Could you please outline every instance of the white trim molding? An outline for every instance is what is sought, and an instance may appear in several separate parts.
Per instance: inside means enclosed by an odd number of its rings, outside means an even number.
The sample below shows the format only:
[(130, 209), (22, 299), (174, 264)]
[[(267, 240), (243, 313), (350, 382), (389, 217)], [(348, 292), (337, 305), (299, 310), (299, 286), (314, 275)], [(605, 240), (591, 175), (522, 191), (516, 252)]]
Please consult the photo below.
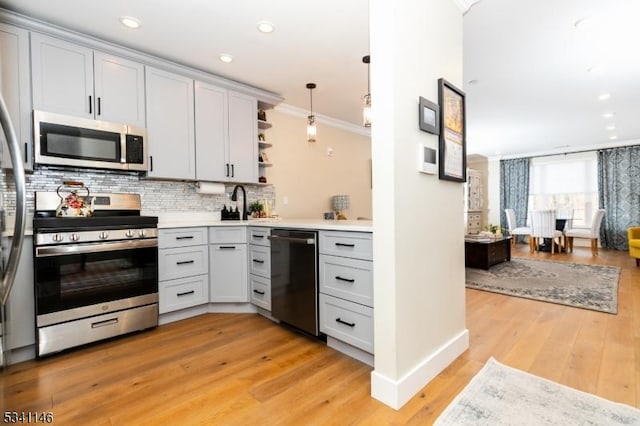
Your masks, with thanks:
[[(315, 113), (316, 122), (328, 125), (332, 127), (337, 128), (368, 137), (371, 137), (371, 129), (345, 121), (333, 118), (328, 116)], [(284, 103), (280, 103), (274, 107), (274, 110), (293, 116), (307, 119), (309, 114), (308, 110)]]
[(468, 329), (465, 329), (454, 337), (425, 359), (400, 379), (396, 381), (382, 375), (378, 373), (374, 370), (371, 374), (371, 396), (376, 399), (397, 410), (398, 410), (421, 389), (435, 377), (439, 374), (469, 347), (469, 334)]
[(473, 5), (477, 3), (482, 0), (453, 0), (453, 1), (456, 5), (462, 11), (463, 15), (467, 13)]

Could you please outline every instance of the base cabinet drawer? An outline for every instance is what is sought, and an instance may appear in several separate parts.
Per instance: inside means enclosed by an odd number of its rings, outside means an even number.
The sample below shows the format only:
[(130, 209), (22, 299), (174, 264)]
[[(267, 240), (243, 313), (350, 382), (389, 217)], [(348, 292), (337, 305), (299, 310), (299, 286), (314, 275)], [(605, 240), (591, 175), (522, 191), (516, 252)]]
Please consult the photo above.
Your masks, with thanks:
[(208, 273), (208, 246), (193, 246), (177, 248), (164, 249), (160, 249), (158, 255), (159, 266), (158, 264), (159, 280), (161, 281), (192, 276), (200, 275)]
[(270, 228), (255, 227), (251, 227), (249, 230), (249, 243), (259, 245), (270, 247), (270, 241), (268, 238), (270, 234)]
[(195, 227), (191, 228), (180, 228), (160, 229), (158, 233), (158, 243), (159, 247), (164, 248), (187, 247), (186, 246), (204, 245), (208, 243), (207, 232), (207, 228), (203, 227)]
[(271, 290), (270, 279), (259, 276), (254, 275), (250, 275), (250, 297), (251, 303), (268, 311), (271, 311)]
[(370, 353), (374, 352), (373, 339), (374, 335), (373, 330), (373, 308), (368, 307), (320, 293), (319, 297), (320, 307), (320, 331), (327, 335)]
[(160, 314), (203, 304), (208, 303), (208, 274), (198, 276), (159, 282), (159, 310)]
[(320, 246), (319, 247), (319, 253), (324, 254), (368, 260), (372, 260), (372, 234), (364, 232), (323, 231), (319, 235)]
[(249, 270), (250, 274), (255, 274), (267, 278), (271, 278), (271, 263), (270, 248), (263, 246), (259, 246), (251, 244), (249, 250)]
[(351, 301), (371, 307), (373, 306), (373, 285), (372, 262), (361, 260), (320, 254), (319, 259), (319, 291), (323, 293)]

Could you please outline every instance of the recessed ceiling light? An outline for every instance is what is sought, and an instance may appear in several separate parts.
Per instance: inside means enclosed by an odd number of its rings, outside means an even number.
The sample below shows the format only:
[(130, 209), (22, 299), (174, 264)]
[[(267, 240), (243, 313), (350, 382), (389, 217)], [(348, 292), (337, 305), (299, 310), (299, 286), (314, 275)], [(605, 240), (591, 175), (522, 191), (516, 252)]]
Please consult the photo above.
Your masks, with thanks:
[(616, 126), (614, 125), (610, 125), (605, 128), (610, 131), (617, 129), (616, 128)]
[(615, 135), (613, 135), (608, 138), (611, 140), (616, 140), (618, 137)]
[(129, 16), (121, 16), (120, 19), (121, 24), (128, 28), (133, 29), (139, 29), (141, 25), (140, 21), (136, 18)]
[(259, 21), (257, 24), (257, 28), (260, 32), (265, 33), (270, 33), (274, 31), (274, 27), (272, 23), (267, 21)]
[(607, 112), (607, 113), (602, 114), (603, 118), (610, 118), (614, 117), (615, 113), (616, 112)]
[(599, 95), (598, 95), (597, 99), (601, 101), (609, 99), (611, 97), (610, 93), (603, 93)]
[(231, 63), (233, 60), (233, 56), (229, 54), (220, 54), (219, 57), (220, 61), (224, 62), (225, 63)]

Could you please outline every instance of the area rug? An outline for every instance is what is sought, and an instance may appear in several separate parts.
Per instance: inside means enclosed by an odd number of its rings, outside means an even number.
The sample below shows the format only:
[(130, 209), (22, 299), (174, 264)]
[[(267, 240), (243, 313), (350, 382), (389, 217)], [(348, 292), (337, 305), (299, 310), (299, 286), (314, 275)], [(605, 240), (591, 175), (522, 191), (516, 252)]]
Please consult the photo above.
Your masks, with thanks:
[(640, 425), (640, 410), (630, 406), (609, 401), (600, 397), (580, 391), (571, 388), (504, 365), (491, 358), (481, 370), (443, 412), (433, 425), (442, 426), (489, 425), (493, 426), (508, 425), (557, 425), (561, 426), (576, 425)]
[(577, 263), (545, 261), (512, 258), (512, 260), (495, 265), (488, 270), (466, 268), (466, 287), (475, 289), (572, 306), (615, 314), (617, 310), (618, 284), (620, 268), (611, 266), (576, 264)]

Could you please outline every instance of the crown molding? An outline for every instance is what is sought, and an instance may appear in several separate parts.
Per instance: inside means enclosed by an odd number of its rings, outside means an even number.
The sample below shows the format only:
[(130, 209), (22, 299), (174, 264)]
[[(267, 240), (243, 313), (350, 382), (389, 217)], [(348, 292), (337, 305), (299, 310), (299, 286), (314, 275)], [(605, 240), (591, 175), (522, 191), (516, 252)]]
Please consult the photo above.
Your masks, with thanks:
[[(317, 123), (321, 123), (332, 127), (344, 130), (364, 136), (371, 137), (371, 129), (348, 122), (330, 117), (328, 116), (316, 113), (315, 115)], [(308, 110), (304, 109), (285, 103), (281, 103), (274, 107), (274, 110), (296, 117), (302, 118), (306, 120), (309, 114)]]

